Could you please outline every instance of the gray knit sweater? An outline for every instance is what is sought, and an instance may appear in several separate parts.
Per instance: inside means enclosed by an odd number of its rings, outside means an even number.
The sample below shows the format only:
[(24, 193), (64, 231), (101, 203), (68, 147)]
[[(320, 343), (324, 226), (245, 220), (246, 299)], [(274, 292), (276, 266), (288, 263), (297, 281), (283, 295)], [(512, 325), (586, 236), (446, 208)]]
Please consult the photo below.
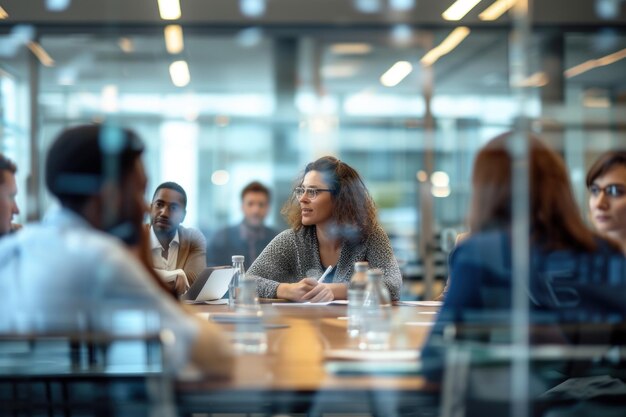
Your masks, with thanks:
[[(257, 281), (258, 295), (264, 298), (276, 298), (277, 287), (281, 283), (295, 283), (314, 273), (319, 277), (325, 269), (321, 264), (315, 226), (304, 226), (298, 231), (290, 229), (284, 231), (274, 238), (258, 257), (248, 270), (248, 274), (255, 277)], [(387, 235), (380, 226), (376, 226), (373, 234), (364, 242), (353, 243), (348, 241), (342, 245), (339, 259), (334, 271), (333, 283), (349, 283), (350, 279), (354, 272), (354, 263), (358, 261), (368, 261), (371, 268), (380, 268), (384, 273), (384, 282), (389, 290), (392, 300), (399, 300), (402, 281), (401, 274)]]

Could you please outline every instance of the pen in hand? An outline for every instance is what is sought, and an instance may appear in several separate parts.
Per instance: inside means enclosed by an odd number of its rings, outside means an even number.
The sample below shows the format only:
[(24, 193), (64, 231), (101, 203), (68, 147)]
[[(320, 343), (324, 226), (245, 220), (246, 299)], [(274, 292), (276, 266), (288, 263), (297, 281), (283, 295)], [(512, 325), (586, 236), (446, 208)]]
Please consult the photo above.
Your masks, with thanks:
[(325, 271), (322, 275), (318, 280), (318, 283), (323, 283), (326, 276), (330, 273), (333, 268), (333, 267), (331, 264)]

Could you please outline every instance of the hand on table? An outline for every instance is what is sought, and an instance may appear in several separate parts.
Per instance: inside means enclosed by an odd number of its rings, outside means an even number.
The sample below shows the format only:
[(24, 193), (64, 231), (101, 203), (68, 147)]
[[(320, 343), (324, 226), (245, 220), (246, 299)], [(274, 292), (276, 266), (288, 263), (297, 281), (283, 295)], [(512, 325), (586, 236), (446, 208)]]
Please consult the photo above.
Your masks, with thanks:
[(302, 301), (317, 302), (326, 302), (334, 300), (334, 296), (333, 292), (330, 287), (326, 284), (317, 282), (317, 280), (310, 278), (306, 278), (301, 281), (306, 281), (312, 283), (310, 284), (316, 283), (307, 293), (302, 296)]
[(183, 273), (182, 275), (178, 274), (175, 281), (174, 282), (174, 288), (176, 292), (176, 293), (180, 295), (185, 293), (190, 287), (188, 280), (185, 274)]
[(317, 279), (309, 278), (305, 278), (298, 282), (290, 284), (280, 284), (277, 290), (277, 297), (298, 302), (315, 302), (332, 301), (334, 296), (330, 288), (326, 284), (318, 283)]

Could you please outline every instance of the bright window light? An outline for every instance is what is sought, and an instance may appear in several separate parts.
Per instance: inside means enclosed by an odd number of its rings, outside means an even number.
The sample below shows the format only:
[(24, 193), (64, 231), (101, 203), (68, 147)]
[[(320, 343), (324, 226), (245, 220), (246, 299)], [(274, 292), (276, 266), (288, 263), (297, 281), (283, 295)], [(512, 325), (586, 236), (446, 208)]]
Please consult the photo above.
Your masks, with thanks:
[(185, 219), (185, 225), (196, 226), (198, 217), (198, 146), (199, 126), (195, 123), (190, 123), (182, 121), (166, 121), (160, 125), (161, 153), (160, 168), (159, 172), (160, 177), (155, 179), (154, 187), (165, 181), (173, 181), (179, 184), (185, 189), (187, 196), (187, 213)]
[(118, 97), (118, 87), (115, 85), (107, 85), (102, 89), (101, 96), (101, 108), (104, 113), (114, 113), (119, 110)]

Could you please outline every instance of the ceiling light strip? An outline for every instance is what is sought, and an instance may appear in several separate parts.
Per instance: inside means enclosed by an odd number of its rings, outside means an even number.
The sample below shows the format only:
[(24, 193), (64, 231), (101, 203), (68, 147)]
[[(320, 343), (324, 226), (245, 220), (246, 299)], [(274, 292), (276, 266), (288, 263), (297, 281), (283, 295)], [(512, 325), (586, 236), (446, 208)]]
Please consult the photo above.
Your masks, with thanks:
[(466, 27), (462, 26), (455, 29), (436, 47), (427, 52), (421, 59), (420, 62), (425, 66), (433, 65), (438, 59), (452, 51), (455, 48), (470, 34), (470, 29)]
[(387, 87), (393, 87), (400, 83), (403, 79), (411, 73), (413, 69), (412, 65), (406, 61), (398, 61), (381, 76), (380, 79), (380, 83)]
[(564, 72), (565, 78), (571, 78), (598, 67), (605, 66), (612, 64), (622, 59), (626, 58), (626, 48), (621, 50), (603, 57), (596, 59), (589, 60), (568, 69)]
[(337, 43), (330, 46), (330, 49), (333, 54), (341, 54), (352, 55), (367, 54), (371, 52), (372, 48), (371, 44), (363, 43)]
[(479, 15), (479, 19), (485, 21), (494, 21), (496, 20), (514, 6), (517, 0), (497, 0), (481, 13)]
[(458, 0), (449, 7), (449, 8), (442, 13), (442, 17), (446, 20), (452, 21), (456, 21), (460, 20), (472, 9), (482, 0)]
[(36, 42), (30, 41), (27, 44), (27, 46), (32, 53), (37, 57), (41, 64), (47, 67), (51, 67), (54, 66), (55, 62), (40, 44)]

